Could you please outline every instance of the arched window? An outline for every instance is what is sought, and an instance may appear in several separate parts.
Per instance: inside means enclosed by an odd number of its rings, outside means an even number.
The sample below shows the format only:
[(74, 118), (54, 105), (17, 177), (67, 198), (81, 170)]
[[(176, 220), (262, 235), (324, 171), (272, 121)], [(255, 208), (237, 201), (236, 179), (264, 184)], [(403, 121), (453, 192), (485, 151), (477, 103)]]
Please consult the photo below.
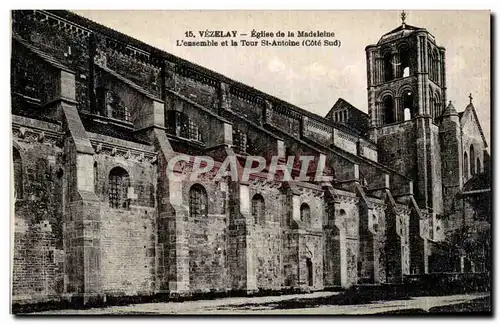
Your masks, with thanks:
[(311, 214), (309, 205), (305, 203), (303, 203), (300, 208), (300, 217), (301, 221), (308, 225), (311, 223)]
[(251, 209), (252, 215), (254, 219), (255, 224), (264, 224), (265, 222), (265, 204), (263, 196), (259, 194), (255, 194), (252, 199), (252, 204)]
[(431, 78), (434, 82), (436, 79), (436, 58), (435, 53), (436, 52), (432, 51), (431, 56), (431, 70), (430, 72)]
[(473, 145), (471, 143), (469, 152), (470, 156), (470, 175), (474, 175), (475, 173), (475, 153)]
[(404, 121), (407, 121), (411, 119), (411, 113), (409, 108), (405, 108), (404, 111)]
[(387, 96), (383, 99), (384, 113), (384, 118), (385, 124), (395, 123), (394, 122), (394, 104), (393, 99), (391, 96)]
[(14, 183), (14, 195), (16, 199), (22, 199), (23, 197), (23, 171), (21, 157), (19, 152), (17, 148), (13, 148), (13, 161)]
[(435, 98), (433, 98), (432, 91), (433, 90), (429, 89), (429, 95), (430, 113), (432, 118), (436, 117), (435, 116)]
[(130, 208), (130, 201), (128, 198), (128, 189), (130, 186), (130, 181), (128, 173), (124, 169), (120, 167), (115, 167), (110, 171), (109, 178), (109, 206), (113, 208), (126, 209)]
[(441, 84), (441, 61), (439, 53), (436, 53), (436, 82), (439, 84)]
[(468, 156), (467, 152), (464, 152), (464, 177), (466, 180), (469, 176), (469, 163)]
[(439, 55), (437, 50), (433, 48), (433, 50), (429, 49), (428, 58), (429, 56), (429, 69), (430, 69), (429, 73), (430, 79), (437, 83), (439, 83), (440, 66), (439, 65)]
[(402, 71), (402, 77), (406, 77), (410, 76), (410, 52), (407, 46), (400, 48), (400, 62), (401, 64), (400, 71)]
[(403, 70), (403, 77), (407, 77), (410, 76), (410, 69), (409, 67), (405, 67)]
[(436, 92), (433, 97), (434, 114), (431, 116), (434, 118), (440, 117), (442, 113), (441, 104), (441, 100), (439, 95), (440, 94)]
[(432, 78), (432, 52), (430, 46), (428, 46), (428, 51), (427, 55), (428, 59), (427, 65), (429, 76), (429, 78), (433, 79)]
[(434, 49), (432, 59), (433, 57), (433, 80), (437, 83), (439, 83), (440, 79), (439, 74), (440, 76), (439, 52), (435, 49)]
[(414, 110), (413, 112), (414, 106), (414, 96), (412, 91), (407, 90), (403, 92), (402, 99), (403, 103), (404, 119), (405, 121), (410, 119), (414, 117)]
[(189, 195), (189, 212), (190, 216), (195, 218), (204, 217), (208, 216), (208, 205), (207, 194), (205, 188), (199, 184), (195, 184), (190, 188)]
[(480, 174), (481, 172), (481, 164), (480, 159), (481, 158), (477, 157), (476, 162), (476, 174)]
[(390, 54), (389, 52), (384, 55), (384, 81), (389, 81), (393, 79), (393, 65), (391, 52)]

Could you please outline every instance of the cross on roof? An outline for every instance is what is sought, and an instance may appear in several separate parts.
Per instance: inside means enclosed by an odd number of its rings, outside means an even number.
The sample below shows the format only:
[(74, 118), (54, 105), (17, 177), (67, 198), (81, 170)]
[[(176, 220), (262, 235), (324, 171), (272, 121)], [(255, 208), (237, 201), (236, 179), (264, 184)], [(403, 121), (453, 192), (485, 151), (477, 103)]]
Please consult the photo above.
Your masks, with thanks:
[(472, 104), (472, 102), (473, 98), (471, 93), (469, 94), (470, 104)]

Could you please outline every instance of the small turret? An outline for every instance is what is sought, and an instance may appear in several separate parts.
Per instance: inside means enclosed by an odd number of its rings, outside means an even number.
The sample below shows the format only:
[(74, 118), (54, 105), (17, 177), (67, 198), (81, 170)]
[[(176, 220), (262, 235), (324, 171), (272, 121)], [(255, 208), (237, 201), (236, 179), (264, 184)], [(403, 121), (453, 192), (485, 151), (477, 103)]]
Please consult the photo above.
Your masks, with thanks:
[(458, 116), (458, 113), (455, 108), (451, 101), (452, 100), (450, 100), (447, 106), (443, 112), (442, 117), (449, 116)]

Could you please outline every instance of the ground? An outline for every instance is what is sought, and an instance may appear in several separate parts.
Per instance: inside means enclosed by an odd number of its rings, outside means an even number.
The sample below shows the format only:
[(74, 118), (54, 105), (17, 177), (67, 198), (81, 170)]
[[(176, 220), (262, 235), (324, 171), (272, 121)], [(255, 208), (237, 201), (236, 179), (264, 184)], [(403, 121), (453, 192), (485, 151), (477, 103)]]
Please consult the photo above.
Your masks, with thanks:
[(37, 314), (58, 314), (62, 315), (69, 314), (92, 315), (100, 314), (119, 315), (156, 315), (181, 314), (186, 315), (209, 314), (299, 314), (350, 315), (377, 314), (410, 314), (442, 312), (491, 312), (490, 293), (476, 293), (464, 295), (436, 296), (412, 297), (405, 299), (372, 302), (346, 305), (342, 302), (335, 304), (328, 304), (324, 301), (333, 301), (340, 294), (336, 292), (317, 292), (309, 294), (262, 297), (235, 297), (210, 300), (179, 302), (136, 304), (78, 310), (67, 309), (42, 312)]

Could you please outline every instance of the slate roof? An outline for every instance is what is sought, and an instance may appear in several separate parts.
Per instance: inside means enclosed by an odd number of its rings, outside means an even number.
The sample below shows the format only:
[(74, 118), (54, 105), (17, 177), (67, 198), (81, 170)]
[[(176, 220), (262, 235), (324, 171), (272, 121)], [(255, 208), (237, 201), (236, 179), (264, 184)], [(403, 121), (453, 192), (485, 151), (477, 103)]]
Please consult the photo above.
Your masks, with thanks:
[(482, 173), (480, 174), (476, 174), (465, 183), (463, 188), (463, 192), (467, 192), (479, 190), (485, 190), (490, 189), (490, 185), (491, 179), (490, 175), (487, 173)]
[(405, 37), (411, 34), (416, 31), (426, 31), (426, 29), (424, 28), (413, 26), (406, 24), (405, 25), (401, 25), (398, 27), (383, 35), (378, 42), (378, 44), (380, 44), (399, 38)]

